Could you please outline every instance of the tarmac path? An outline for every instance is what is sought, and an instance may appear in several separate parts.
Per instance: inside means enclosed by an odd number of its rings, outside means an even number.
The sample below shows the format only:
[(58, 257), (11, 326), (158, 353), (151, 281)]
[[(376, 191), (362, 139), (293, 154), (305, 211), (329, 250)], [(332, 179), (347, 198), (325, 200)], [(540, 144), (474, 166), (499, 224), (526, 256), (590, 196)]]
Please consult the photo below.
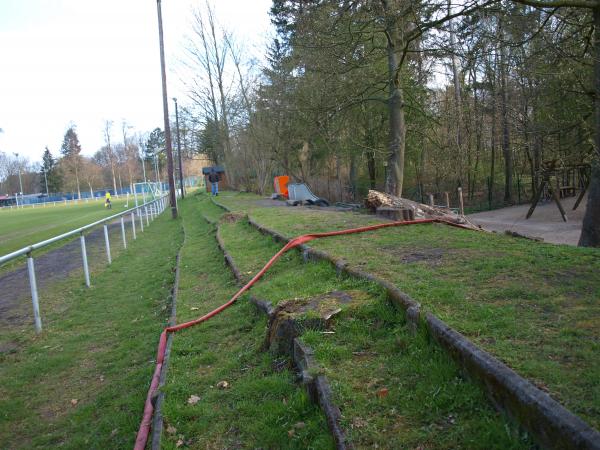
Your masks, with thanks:
[(509, 207), (495, 210), (472, 214), (468, 216), (469, 220), (487, 230), (500, 232), (511, 231), (527, 236), (541, 238), (545, 242), (557, 244), (566, 244), (576, 246), (580, 237), (582, 222), (587, 202), (587, 195), (580, 204), (577, 210), (571, 211), (576, 199), (572, 197), (561, 199), (561, 203), (566, 212), (568, 221), (564, 222), (556, 204), (552, 201), (538, 204), (530, 219), (525, 219), (530, 204)]

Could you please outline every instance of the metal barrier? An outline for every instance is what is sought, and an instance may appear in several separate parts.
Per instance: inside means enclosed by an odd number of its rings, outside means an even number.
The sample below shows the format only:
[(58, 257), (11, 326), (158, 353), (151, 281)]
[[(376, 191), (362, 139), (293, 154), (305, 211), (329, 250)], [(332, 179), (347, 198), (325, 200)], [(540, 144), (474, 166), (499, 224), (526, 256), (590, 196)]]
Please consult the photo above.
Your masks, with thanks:
[(24, 255), (27, 257), (27, 264), (36, 332), (40, 334), (42, 327), (39, 305), (38, 291), (37, 287), (33, 251), (37, 250), (59, 241), (79, 234), (80, 238), (83, 270), (86, 286), (90, 288), (90, 277), (87, 257), (86, 244), (84, 232), (100, 225), (103, 226), (106, 251), (108, 265), (112, 262), (107, 224), (117, 218), (121, 218), (121, 234), (124, 248), (127, 248), (124, 217), (130, 214), (134, 241), (136, 237), (136, 213), (140, 221), (140, 230), (144, 231), (143, 215), (146, 215), (146, 227), (150, 224), (150, 215), (152, 220), (165, 210), (168, 204), (167, 194), (163, 196), (141, 205), (116, 214), (68, 232), (23, 248), (0, 257), (0, 265)]

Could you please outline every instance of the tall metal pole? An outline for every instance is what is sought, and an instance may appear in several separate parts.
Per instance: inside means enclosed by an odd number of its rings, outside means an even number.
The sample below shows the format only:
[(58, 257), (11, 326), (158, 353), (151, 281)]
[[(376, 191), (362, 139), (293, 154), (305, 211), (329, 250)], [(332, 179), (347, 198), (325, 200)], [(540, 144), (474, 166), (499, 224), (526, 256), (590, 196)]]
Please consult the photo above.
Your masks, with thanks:
[(161, 0), (157, 0), (157, 6), (159, 33), (159, 41), (161, 65), (163, 104), (164, 127), (167, 156), (168, 170), (169, 194), (171, 207), (172, 217), (177, 219), (177, 211), (175, 191), (175, 186), (173, 172), (173, 163), (171, 137), (169, 120), (167, 94), (166, 75), (164, 51), (162, 19), (161, 4)]
[(178, 155), (179, 171), (179, 176), (181, 195), (181, 199), (185, 198), (184, 197), (183, 176), (182, 162), (181, 151), (180, 137), (178, 117), (178, 108), (177, 99), (173, 98), (175, 105), (176, 118), (177, 138)]
[(142, 163), (143, 173), (144, 184), (145, 183), (147, 183), (145, 167), (145, 162), (143, 158), (140, 158)]
[(18, 167), (18, 174), (20, 189), (20, 193), (22, 197), (23, 195), (23, 189), (21, 175), (21, 167), (19, 163), (18, 162), (19, 153), (13, 153), (17, 159)]

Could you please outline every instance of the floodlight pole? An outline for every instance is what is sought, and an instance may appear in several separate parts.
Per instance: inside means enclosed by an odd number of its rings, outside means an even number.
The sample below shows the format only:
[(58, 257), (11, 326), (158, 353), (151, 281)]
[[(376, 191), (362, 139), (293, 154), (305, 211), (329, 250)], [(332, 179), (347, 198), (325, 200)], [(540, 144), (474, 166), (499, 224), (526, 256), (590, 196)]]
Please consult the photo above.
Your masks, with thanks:
[(143, 172), (144, 183), (148, 182), (147, 181), (146, 176), (145, 166), (145, 162), (143, 158), (140, 158), (142, 164)]
[(183, 174), (182, 163), (181, 150), (180, 137), (178, 117), (178, 108), (177, 99), (173, 98), (175, 105), (176, 118), (177, 138), (178, 155), (179, 171), (179, 176), (181, 195), (182, 200), (184, 197)]
[(19, 154), (20, 153), (13, 153), (17, 159), (18, 169), (18, 174), (20, 189), (21, 197), (23, 194), (23, 189), (21, 175), (21, 167), (18, 160)]
[(177, 211), (174, 179), (173, 172), (173, 163), (171, 137), (168, 110), (166, 76), (164, 51), (162, 19), (161, 4), (161, 0), (157, 0), (157, 8), (159, 32), (159, 42), (161, 65), (163, 104), (164, 126), (166, 150), (167, 153), (169, 192), (172, 216), (173, 218), (177, 218)]

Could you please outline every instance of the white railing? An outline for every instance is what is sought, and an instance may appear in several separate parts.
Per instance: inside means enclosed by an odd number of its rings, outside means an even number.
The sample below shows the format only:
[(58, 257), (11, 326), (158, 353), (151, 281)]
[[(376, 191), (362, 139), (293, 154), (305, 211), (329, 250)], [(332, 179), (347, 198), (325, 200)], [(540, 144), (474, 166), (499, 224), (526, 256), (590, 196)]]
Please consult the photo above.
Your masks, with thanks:
[(42, 326), (39, 308), (39, 302), (35, 271), (33, 252), (54, 243), (73, 236), (79, 235), (81, 248), (83, 270), (86, 286), (90, 288), (90, 277), (87, 257), (86, 244), (84, 232), (100, 225), (103, 225), (106, 252), (108, 264), (112, 263), (110, 248), (110, 243), (107, 224), (120, 217), (122, 243), (124, 248), (127, 248), (124, 217), (130, 214), (132, 227), (133, 239), (136, 240), (136, 220), (139, 220), (139, 229), (144, 232), (144, 216), (146, 220), (146, 226), (149, 226), (150, 222), (166, 209), (168, 203), (167, 194), (159, 198), (84, 226), (23, 248), (0, 257), (0, 265), (20, 257), (26, 254), (29, 280), (33, 309), (36, 333), (41, 333)]

